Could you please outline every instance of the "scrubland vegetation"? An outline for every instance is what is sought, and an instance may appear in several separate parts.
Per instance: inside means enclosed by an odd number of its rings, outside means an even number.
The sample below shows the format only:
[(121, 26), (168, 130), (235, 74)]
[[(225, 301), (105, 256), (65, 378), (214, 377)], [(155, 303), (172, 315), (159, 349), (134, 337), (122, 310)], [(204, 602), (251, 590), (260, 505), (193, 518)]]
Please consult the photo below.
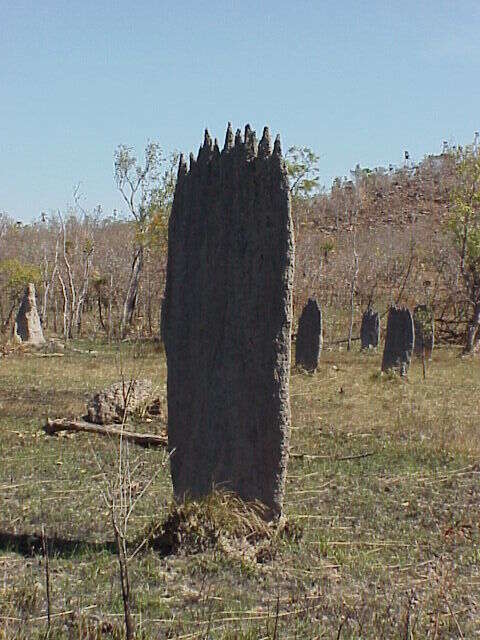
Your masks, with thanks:
[[(468, 321), (477, 329), (479, 308), (478, 229), (479, 160), (472, 146), (426, 157), (417, 167), (364, 169), (357, 167), (348, 178), (337, 179), (328, 193), (317, 190), (316, 156), (308, 150), (290, 152), (292, 207), (296, 231), (296, 268), (294, 300), (296, 318), (309, 295), (317, 297), (328, 321), (325, 337), (328, 343), (346, 337), (353, 307), (354, 330), (358, 329), (362, 311), (370, 304), (383, 313), (392, 302), (413, 306), (423, 302), (434, 308), (439, 339), (455, 344), (466, 340)], [(6, 214), (0, 216), (0, 330), (7, 338), (26, 282), (35, 281), (44, 329), (67, 338), (157, 335), (166, 268), (166, 228), (174, 190), (176, 155), (164, 159), (157, 145), (148, 146), (143, 162), (138, 162), (127, 148), (120, 146), (115, 157), (115, 179), (126, 199), (126, 213), (105, 215), (100, 208), (85, 212), (77, 189), (67, 211), (46, 213), (30, 224), (18, 224)]]

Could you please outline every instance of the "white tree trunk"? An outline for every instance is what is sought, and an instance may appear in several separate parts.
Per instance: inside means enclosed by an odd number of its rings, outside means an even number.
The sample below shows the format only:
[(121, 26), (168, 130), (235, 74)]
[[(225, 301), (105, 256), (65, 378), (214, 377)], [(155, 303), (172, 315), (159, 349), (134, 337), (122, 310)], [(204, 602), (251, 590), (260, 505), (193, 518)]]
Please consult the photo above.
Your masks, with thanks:
[(131, 271), (127, 293), (124, 301), (120, 331), (123, 338), (126, 334), (131, 324), (137, 301), (140, 278), (144, 264), (144, 250), (143, 246), (138, 246), (135, 250)]

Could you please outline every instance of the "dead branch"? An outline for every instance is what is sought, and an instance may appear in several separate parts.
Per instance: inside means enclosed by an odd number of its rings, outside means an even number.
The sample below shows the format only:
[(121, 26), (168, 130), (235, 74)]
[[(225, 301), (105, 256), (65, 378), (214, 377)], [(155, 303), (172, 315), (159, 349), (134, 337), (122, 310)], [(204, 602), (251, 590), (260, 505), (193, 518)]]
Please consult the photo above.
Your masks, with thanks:
[(165, 447), (167, 444), (167, 436), (151, 434), (142, 434), (125, 430), (121, 426), (113, 425), (100, 425), (87, 422), (83, 420), (71, 420), (63, 418), (59, 419), (47, 419), (44, 429), (47, 434), (52, 435), (62, 431), (79, 432), (84, 432), (115, 437), (132, 442), (140, 446), (147, 447)]

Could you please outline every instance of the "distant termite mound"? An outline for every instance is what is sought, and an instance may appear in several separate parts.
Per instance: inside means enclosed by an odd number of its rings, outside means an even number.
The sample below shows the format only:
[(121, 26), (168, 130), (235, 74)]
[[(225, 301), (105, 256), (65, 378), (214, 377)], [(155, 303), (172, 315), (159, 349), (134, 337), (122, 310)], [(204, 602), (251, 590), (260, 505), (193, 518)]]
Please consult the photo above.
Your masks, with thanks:
[(45, 345), (45, 341), (39, 315), (37, 309), (35, 287), (34, 283), (29, 283), (27, 286), (15, 320), (14, 335), (17, 342), (35, 346)]
[(315, 299), (309, 298), (303, 310), (299, 320), (296, 342), (296, 365), (301, 367), (310, 372), (314, 372), (317, 368), (320, 354), (322, 347), (322, 315), (320, 307)]
[(399, 373), (403, 376), (407, 374), (411, 359), (415, 339), (413, 318), (409, 308), (392, 306), (389, 310), (388, 315), (384, 349), (382, 361), (382, 372), (395, 371)]
[(379, 343), (380, 333), (380, 323), (379, 314), (369, 307), (363, 314), (362, 319), (360, 332), (361, 344), (361, 349), (366, 350), (377, 347)]

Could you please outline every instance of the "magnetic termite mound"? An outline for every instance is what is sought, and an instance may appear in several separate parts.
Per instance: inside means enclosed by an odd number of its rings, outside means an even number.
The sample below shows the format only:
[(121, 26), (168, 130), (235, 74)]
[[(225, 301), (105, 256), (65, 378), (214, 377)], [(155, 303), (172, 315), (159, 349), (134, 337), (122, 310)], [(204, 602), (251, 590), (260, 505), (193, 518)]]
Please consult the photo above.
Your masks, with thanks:
[(267, 519), (281, 514), (287, 461), (290, 420), (289, 385), (294, 247), (288, 180), (278, 135), (272, 151), (269, 130), (265, 128), (260, 143), (248, 124), (243, 137), (239, 129), (235, 136), (229, 124), (223, 150), (210, 137), (207, 130), (196, 160), (191, 154), (189, 169), (182, 156), (169, 226), (167, 278), (162, 315), (162, 332), (168, 364), (168, 432), (172, 480), (176, 498), (203, 496), (216, 488), (237, 493), (242, 499), (262, 501)]
[(313, 298), (309, 298), (305, 306), (299, 319), (296, 343), (296, 349), (295, 353), (296, 359), (296, 365), (303, 368), (307, 371), (314, 372), (318, 365), (319, 358), (323, 343), (322, 330), (322, 313), (317, 301)]
[(363, 314), (362, 317), (360, 333), (361, 343), (361, 349), (366, 350), (377, 347), (379, 343), (380, 333), (380, 323), (379, 314), (369, 307)]
[(16, 318), (14, 328), (14, 337), (17, 342), (35, 346), (41, 346), (45, 344), (45, 340), (40, 319), (37, 308), (35, 286), (32, 282), (27, 284)]
[(402, 376), (407, 374), (410, 363), (415, 338), (413, 318), (409, 308), (392, 306), (389, 310), (388, 315), (384, 349), (382, 361), (382, 371), (397, 371)]

